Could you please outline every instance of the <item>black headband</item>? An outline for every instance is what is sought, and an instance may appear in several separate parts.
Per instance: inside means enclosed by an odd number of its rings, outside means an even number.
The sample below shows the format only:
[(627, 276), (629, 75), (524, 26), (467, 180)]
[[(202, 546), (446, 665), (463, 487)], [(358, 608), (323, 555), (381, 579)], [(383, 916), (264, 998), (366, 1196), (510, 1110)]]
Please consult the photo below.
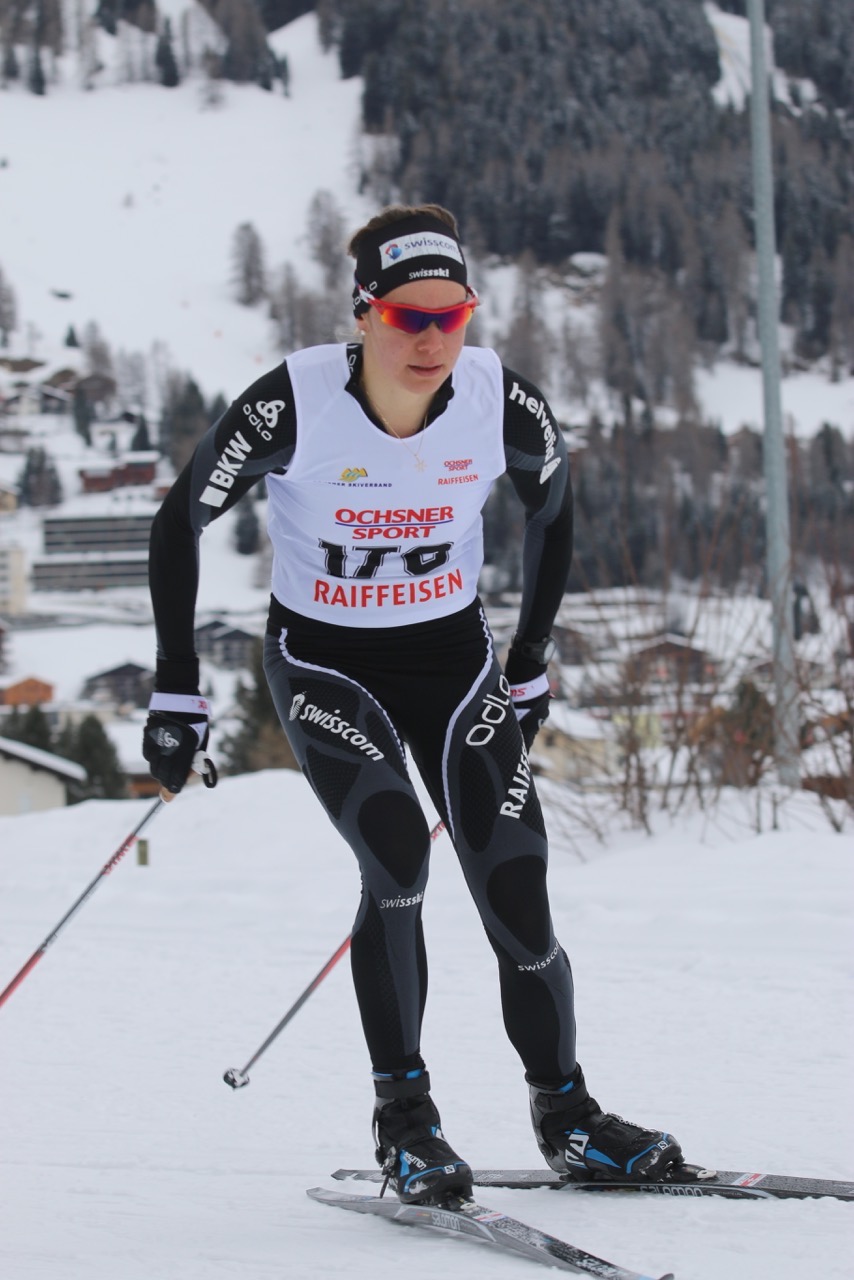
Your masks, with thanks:
[(422, 279), (448, 279), (467, 286), (467, 270), (460, 243), (447, 223), (426, 213), (408, 216), (363, 235), (358, 251), (355, 271), (354, 310), (357, 317), (366, 310), (366, 304), (359, 300), (359, 285), (379, 298), (403, 284)]

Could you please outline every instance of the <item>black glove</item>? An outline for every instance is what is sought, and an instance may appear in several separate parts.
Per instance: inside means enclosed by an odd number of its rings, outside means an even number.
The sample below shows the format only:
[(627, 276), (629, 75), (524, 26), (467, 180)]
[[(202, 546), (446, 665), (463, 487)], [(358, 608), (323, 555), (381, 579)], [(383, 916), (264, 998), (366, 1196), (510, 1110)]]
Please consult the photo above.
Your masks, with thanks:
[(217, 778), (215, 766), (205, 752), (208, 743), (210, 708), (206, 699), (197, 694), (179, 694), (154, 691), (149, 704), (149, 715), (143, 732), (143, 756), (149, 764), (151, 774), (169, 793), (176, 794), (180, 792), (193, 768), (202, 775), (205, 785), (211, 787), (215, 785)]
[(537, 663), (511, 650), (508, 654), (504, 672), (510, 685), (511, 697), (526, 749), (530, 751), (537, 733), (548, 716), (551, 697), (546, 664)]

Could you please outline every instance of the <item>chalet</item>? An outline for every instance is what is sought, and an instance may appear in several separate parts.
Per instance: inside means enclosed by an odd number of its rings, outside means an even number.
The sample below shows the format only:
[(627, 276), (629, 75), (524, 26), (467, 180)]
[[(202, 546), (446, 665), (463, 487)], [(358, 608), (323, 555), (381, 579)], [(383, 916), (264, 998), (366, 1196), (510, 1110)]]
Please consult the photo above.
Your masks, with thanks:
[(214, 620), (196, 629), (195, 634), (195, 647), (199, 656), (208, 660), (215, 665), (231, 670), (247, 669), (251, 666), (253, 649), (257, 642), (257, 636), (219, 620)]
[(45, 557), (33, 557), (31, 565), (31, 583), (33, 591), (58, 591), (101, 590), (113, 587), (146, 587), (148, 580), (148, 547), (151, 523), (156, 509), (153, 503), (149, 509), (131, 514), (45, 516), (42, 522)]
[(30, 439), (30, 433), (27, 428), (13, 422), (11, 418), (4, 422), (4, 417), (6, 401), (0, 401), (0, 453), (13, 454), (25, 453)]
[(10, 707), (23, 707), (40, 706), (50, 703), (54, 700), (54, 686), (45, 681), (35, 677), (28, 677), (0, 688), (0, 705)]
[(713, 680), (718, 672), (718, 664), (715, 658), (706, 651), (693, 646), (686, 638), (675, 634), (667, 634), (648, 644), (634, 649), (624, 665), (626, 679), (632, 683), (668, 686), (700, 685)]
[(43, 521), (43, 542), (46, 555), (80, 552), (96, 552), (141, 551), (147, 554), (152, 520), (156, 510), (152, 504), (151, 509), (133, 514), (83, 515), (59, 515), (45, 517)]
[(44, 367), (44, 362), (30, 357), (22, 357), (0, 356), (0, 368), (6, 369), (9, 373), (22, 374), (29, 373), (36, 369)]
[(72, 368), (64, 367), (54, 371), (50, 376), (44, 379), (44, 386), (59, 389), (73, 396), (79, 377), (78, 372)]
[(98, 591), (118, 587), (146, 587), (148, 582), (148, 552), (140, 550), (124, 552), (93, 552), (78, 554), (58, 554), (32, 560), (31, 568), (31, 583), (33, 591)]
[(127, 453), (120, 461), (91, 465), (79, 470), (83, 491), (87, 493), (111, 491), (118, 488), (151, 484), (155, 481), (157, 466), (160, 455), (155, 451), (138, 451)]
[(87, 679), (83, 687), (82, 696), (86, 699), (98, 703), (104, 703), (121, 706), (147, 707), (154, 684), (154, 672), (135, 663), (129, 662), (114, 668), (98, 673)]
[(609, 724), (587, 713), (571, 708), (565, 700), (553, 699), (550, 708), (550, 713), (537, 736), (532, 751), (532, 761), (552, 778), (566, 782), (581, 783), (604, 779), (612, 775), (617, 766), (618, 754), (615, 736)]
[(86, 783), (87, 773), (81, 766), (46, 751), (0, 736), (0, 814), (16, 815), (66, 806), (69, 799), (69, 787), (75, 783)]
[(119, 482), (121, 486), (146, 485), (154, 482), (160, 455), (157, 450), (139, 450), (126, 453), (121, 460), (118, 468)]
[(116, 466), (110, 461), (91, 463), (78, 470), (83, 492), (89, 494), (93, 493), (108, 492), (118, 487), (116, 481)]
[(0, 515), (13, 513), (17, 510), (18, 504), (18, 496), (16, 488), (7, 483), (0, 481)]
[(68, 414), (71, 410), (73, 396), (64, 389), (41, 384), (21, 387), (5, 398), (3, 405), (3, 412), (8, 415), (41, 413), (39, 414)]
[[(23, 547), (16, 545), (4, 545), (0, 542), (0, 610), (10, 616), (22, 614), (26, 610), (27, 588), (27, 574), (26, 557)], [(2, 652), (0, 652), (0, 669), (2, 669)]]
[(76, 390), (83, 395), (91, 408), (109, 404), (115, 397), (117, 390), (117, 385), (114, 379), (105, 374), (93, 373), (79, 379), (76, 385)]
[(582, 666), (592, 658), (594, 647), (589, 638), (577, 629), (561, 624), (555, 624), (552, 629), (552, 634), (556, 642), (559, 660), (563, 664), (573, 666)]

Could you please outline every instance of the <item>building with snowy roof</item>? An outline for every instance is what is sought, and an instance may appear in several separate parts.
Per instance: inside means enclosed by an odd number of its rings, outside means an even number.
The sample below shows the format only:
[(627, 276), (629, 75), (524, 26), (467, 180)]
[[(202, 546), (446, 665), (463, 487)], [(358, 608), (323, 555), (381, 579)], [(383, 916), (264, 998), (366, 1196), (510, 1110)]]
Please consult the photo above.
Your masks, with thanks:
[(49, 752), (0, 736), (0, 815), (17, 815), (65, 806), (69, 801), (68, 790), (71, 783), (86, 783), (87, 771), (79, 765)]

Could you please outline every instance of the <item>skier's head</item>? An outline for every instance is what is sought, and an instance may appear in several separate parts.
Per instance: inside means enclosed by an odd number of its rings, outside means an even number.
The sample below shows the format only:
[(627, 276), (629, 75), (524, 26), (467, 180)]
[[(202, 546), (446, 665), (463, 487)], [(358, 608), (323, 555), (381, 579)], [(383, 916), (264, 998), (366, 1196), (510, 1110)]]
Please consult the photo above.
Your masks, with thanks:
[(455, 216), (437, 204), (426, 204), (418, 206), (391, 205), (383, 209), (352, 236), (347, 250), (356, 262), (353, 301), (355, 315), (359, 317), (365, 314), (370, 304), (364, 298), (365, 293), (378, 300), (403, 285), (422, 280), (445, 280), (468, 286), (467, 271)]
[(390, 206), (354, 234), (348, 249), (356, 261), (353, 306), (363, 346), (362, 383), (372, 404), (402, 397), (422, 416), (427, 403), (452, 372), (463, 347), (466, 327), (479, 301), (467, 281), (466, 266), (454, 217), (439, 206)]

